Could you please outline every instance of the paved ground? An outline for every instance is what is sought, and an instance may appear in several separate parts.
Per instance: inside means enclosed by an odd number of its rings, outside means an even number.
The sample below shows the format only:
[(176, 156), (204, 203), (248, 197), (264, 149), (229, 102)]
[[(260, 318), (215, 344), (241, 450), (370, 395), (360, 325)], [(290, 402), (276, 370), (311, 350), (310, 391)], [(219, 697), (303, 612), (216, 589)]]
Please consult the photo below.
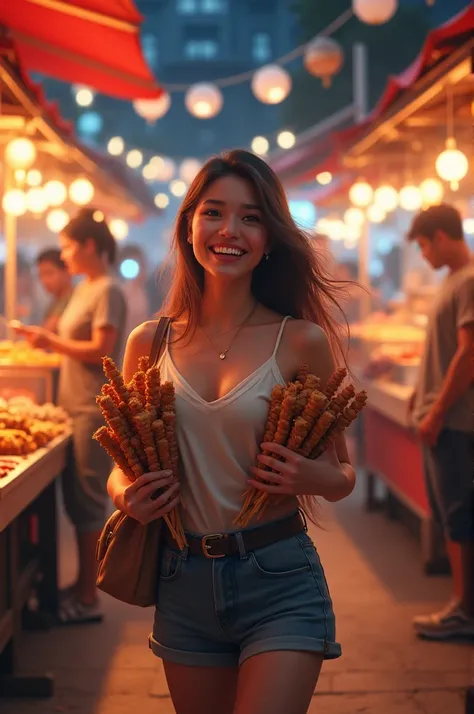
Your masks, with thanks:
[[(310, 712), (329, 714), (464, 714), (464, 690), (474, 677), (474, 658), (468, 646), (434, 644), (416, 640), (411, 633), (410, 620), (415, 613), (427, 611), (444, 603), (450, 591), (448, 578), (428, 578), (422, 575), (417, 544), (401, 525), (386, 520), (382, 514), (366, 514), (357, 493), (327, 515), (326, 530), (312, 529), (312, 535), (319, 549), (333, 593), (339, 626), (338, 636), (344, 647), (344, 658), (326, 664)], [(160, 663), (147, 649), (147, 636), (150, 628), (151, 612), (127, 607), (104, 597), (107, 620), (103, 625), (25, 635), (22, 664), (26, 670), (55, 672), (57, 695), (50, 701), (0, 701), (0, 712), (7, 714), (55, 714), (61, 712), (81, 714), (172, 714), (174, 710), (169, 698)], [(62, 555), (61, 574), (63, 582), (71, 580), (75, 567), (69, 527), (62, 521), (61, 528)]]

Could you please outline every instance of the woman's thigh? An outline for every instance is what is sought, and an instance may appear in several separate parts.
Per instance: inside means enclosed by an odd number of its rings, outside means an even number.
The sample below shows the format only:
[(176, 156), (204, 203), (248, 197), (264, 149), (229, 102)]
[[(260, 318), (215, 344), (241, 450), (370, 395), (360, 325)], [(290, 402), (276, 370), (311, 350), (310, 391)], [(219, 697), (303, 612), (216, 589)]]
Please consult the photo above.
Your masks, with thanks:
[(238, 680), (238, 667), (203, 667), (182, 665), (164, 661), (164, 667), (165, 673), (173, 704), (177, 714), (233, 714)]
[(268, 651), (245, 660), (241, 666), (238, 682), (237, 701), (233, 714), (289, 714), (305, 714), (308, 710), (315, 688), (317, 684), (323, 661), (323, 655), (318, 653), (290, 651)]

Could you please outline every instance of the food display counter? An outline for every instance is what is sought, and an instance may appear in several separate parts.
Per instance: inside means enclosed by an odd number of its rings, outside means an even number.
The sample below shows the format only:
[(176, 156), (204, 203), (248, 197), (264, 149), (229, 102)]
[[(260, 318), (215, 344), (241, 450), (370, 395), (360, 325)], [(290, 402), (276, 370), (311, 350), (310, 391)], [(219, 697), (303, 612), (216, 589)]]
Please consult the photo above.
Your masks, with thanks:
[(55, 401), (60, 362), (60, 356), (43, 350), (31, 348), (25, 341), (19, 341), (1, 340), (0, 345), (0, 397), (8, 398), (12, 396), (23, 395), (33, 397), (38, 404)]
[[(26, 621), (37, 627), (49, 626), (55, 622), (58, 606), (56, 508), (56, 480), (65, 468), (70, 439), (70, 428), (66, 413), (52, 404), (38, 405), (24, 397), (18, 396), (8, 400), (0, 399), (0, 696), (52, 696), (53, 682), (50, 676), (29, 676), (19, 674), (18, 641)], [(24, 608), (35, 593), (35, 608)]]
[(380, 502), (378, 493), (382, 484), (389, 503), (399, 502), (418, 519), (423, 567), (426, 573), (439, 572), (441, 551), (440, 537), (434, 524), (425, 486), (421, 449), (417, 435), (409, 414), (409, 402), (415, 385), (424, 343), (426, 321), (423, 314), (412, 314), (410, 322), (402, 323), (402, 319), (407, 320), (407, 305), (392, 317), (372, 315), (365, 323), (356, 325), (352, 331), (351, 360), (356, 376), (368, 393), (368, 404), (363, 416), (363, 424), (360, 431), (361, 462), (364, 463), (366, 475), (366, 502), (369, 509), (379, 508)]

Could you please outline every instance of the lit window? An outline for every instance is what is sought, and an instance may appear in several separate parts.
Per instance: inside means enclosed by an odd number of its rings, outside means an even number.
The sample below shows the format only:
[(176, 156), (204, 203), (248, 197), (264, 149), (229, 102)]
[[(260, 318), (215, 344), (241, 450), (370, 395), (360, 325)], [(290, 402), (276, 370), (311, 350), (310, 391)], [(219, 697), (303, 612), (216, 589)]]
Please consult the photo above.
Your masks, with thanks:
[(197, 0), (177, 0), (177, 11), (181, 14), (191, 14), (197, 12)]
[(157, 38), (152, 34), (148, 33), (142, 36), (141, 41), (143, 53), (148, 64), (151, 68), (155, 68), (158, 63), (158, 47)]
[(224, 0), (201, 0), (200, 10), (204, 13), (210, 14), (217, 13), (221, 13), (225, 11), (225, 5)]
[(216, 41), (208, 39), (202, 39), (198, 40), (190, 40), (185, 45), (185, 56), (189, 59), (198, 59), (209, 60), (215, 58), (218, 52), (218, 45)]
[(252, 39), (252, 53), (253, 57), (256, 62), (263, 63), (267, 61), (271, 58), (271, 42), (270, 37), (267, 33), (259, 32), (254, 35)]

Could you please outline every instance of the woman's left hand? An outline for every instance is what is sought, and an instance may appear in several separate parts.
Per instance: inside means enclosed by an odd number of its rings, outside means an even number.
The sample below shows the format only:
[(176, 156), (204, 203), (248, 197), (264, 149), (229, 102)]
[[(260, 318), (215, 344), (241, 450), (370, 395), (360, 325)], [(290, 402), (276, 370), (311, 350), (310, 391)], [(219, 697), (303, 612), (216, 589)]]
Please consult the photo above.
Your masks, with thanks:
[(21, 325), (21, 327), (14, 328), (17, 333), (23, 335), (31, 346), (38, 348), (45, 348), (49, 347), (52, 333), (42, 327), (36, 326), (29, 326)]
[[(318, 495), (324, 497), (328, 483), (341, 473), (341, 466), (333, 443), (328, 447), (318, 459), (312, 459), (306, 458), (276, 443), (262, 443), (261, 448), (273, 455), (258, 454), (258, 462), (269, 467), (275, 471), (267, 471), (253, 466), (251, 470), (256, 478), (251, 478), (248, 483), (259, 491), (277, 495)], [(282, 462), (272, 455), (284, 458)]]

